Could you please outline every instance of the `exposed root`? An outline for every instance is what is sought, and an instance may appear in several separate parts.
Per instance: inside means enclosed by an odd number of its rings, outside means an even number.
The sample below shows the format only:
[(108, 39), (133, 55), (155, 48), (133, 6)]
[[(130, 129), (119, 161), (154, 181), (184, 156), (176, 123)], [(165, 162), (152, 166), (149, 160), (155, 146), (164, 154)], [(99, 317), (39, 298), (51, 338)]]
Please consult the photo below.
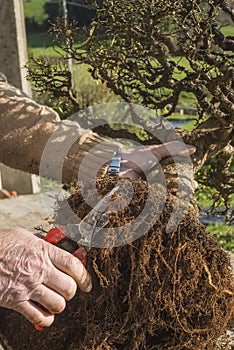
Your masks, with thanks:
[[(183, 220), (172, 233), (168, 233), (165, 229), (172, 210), (173, 198), (169, 196), (163, 212), (159, 218), (143, 232), (141, 237), (131, 243), (119, 247), (102, 249), (92, 248), (88, 255), (88, 267), (93, 279), (93, 290), (88, 294), (78, 292), (62, 314), (57, 316), (54, 325), (40, 333), (35, 332), (32, 325), (15, 313), (10, 313), (1, 328), (13, 346), (13, 350), (45, 350), (49, 349), (64, 350), (205, 350), (220, 350), (218, 338), (225, 333), (233, 316), (234, 288), (229, 256), (218, 245), (213, 237), (198, 220), (195, 210), (187, 208)], [(135, 194), (130, 204), (115, 215), (110, 216), (110, 229), (122, 225), (138, 216), (144, 206), (147, 199), (148, 188), (144, 181), (138, 180), (133, 183)], [(91, 209), (84, 201), (78, 188), (69, 200), (69, 204), (81, 218)], [(115, 179), (102, 179), (96, 183), (99, 193), (104, 194), (115, 185)], [(160, 197), (160, 188), (155, 188), (151, 201), (152, 213)], [(149, 221), (151, 213), (147, 213), (145, 218)], [(144, 227), (140, 221), (138, 228)]]

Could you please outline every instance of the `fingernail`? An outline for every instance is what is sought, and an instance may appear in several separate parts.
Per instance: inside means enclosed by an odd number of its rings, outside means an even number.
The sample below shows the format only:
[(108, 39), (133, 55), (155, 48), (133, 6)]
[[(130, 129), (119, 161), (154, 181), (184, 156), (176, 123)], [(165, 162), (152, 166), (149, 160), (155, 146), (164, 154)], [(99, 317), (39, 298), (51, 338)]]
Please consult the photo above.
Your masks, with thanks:
[(91, 282), (86, 290), (87, 294), (88, 293), (92, 290), (92, 284)]
[(87, 293), (91, 291), (92, 287), (91, 277), (89, 276), (88, 280), (88, 284), (85, 288), (85, 292), (87, 292)]
[(196, 151), (196, 147), (194, 146), (192, 146), (188, 145), (187, 147), (190, 151), (195, 152)]

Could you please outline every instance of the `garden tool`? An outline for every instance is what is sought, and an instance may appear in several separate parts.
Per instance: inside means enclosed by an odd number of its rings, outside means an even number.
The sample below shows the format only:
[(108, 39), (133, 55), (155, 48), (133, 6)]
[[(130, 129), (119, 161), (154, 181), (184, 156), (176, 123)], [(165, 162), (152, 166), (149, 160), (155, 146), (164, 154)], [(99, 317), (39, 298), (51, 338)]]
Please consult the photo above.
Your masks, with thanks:
[[(112, 201), (114, 194), (118, 192), (120, 186), (115, 186), (112, 190), (105, 195), (94, 207), (82, 220), (79, 224), (69, 224), (65, 226), (60, 226), (50, 229), (47, 233), (44, 239), (48, 242), (57, 246), (71, 253), (81, 261), (84, 266), (86, 266), (86, 261), (87, 253), (92, 246), (93, 239), (99, 231), (107, 225), (109, 221), (108, 216), (108, 211), (111, 200)], [(35, 329), (39, 331), (43, 329), (43, 327), (35, 324)]]
[(112, 190), (105, 195), (94, 207), (81, 221), (79, 224), (69, 224), (65, 226), (60, 226), (50, 229), (47, 233), (44, 239), (48, 242), (68, 251), (81, 260), (84, 266), (86, 266), (86, 259), (87, 251), (89, 251), (92, 246), (93, 239), (100, 230), (105, 227), (108, 223), (108, 210), (111, 202), (115, 193), (117, 193), (119, 189), (119, 186), (115, 186)]

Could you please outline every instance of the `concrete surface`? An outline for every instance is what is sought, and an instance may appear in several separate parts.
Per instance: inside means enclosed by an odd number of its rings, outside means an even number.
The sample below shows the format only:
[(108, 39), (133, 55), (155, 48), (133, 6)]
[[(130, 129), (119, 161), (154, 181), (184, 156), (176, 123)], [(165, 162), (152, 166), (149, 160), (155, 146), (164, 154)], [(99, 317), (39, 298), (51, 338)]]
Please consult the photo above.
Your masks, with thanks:
[[(13, 198), (8, 198), (0, 200), (0, 221), (1, 229), (11, 228), (17, 226), (19, 226), (29, 230), (35, 232), (35, 227), (46, 224), (50, 220), (53, 215), (53, 208), (55, 207), (56, 199), (56, 193), (51, 191), (43, 195), (40, 193), (28, 195), (23, 195)], [(51, 209), (47, 211), (44, 205), (44, 201), (46, 201), (46, 207)]]

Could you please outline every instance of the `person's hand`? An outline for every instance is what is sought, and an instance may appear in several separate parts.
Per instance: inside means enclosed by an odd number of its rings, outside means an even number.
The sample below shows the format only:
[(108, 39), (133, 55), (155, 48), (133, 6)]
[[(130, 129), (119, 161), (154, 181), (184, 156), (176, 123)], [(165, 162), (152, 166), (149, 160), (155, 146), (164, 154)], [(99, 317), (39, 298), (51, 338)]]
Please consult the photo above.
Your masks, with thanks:
[(92, 287), (90, 276), (81, 262), (75, 257), (69, 253), (35, 236), (31, 233), (21, 228), (17, 228), (0, 232), (0, 306), (15, 310), (23, 315), (32, 323), (43, 326), (50, 326), (54, 320), (54, 315), (63, 311), (66, 304), (66, 300), (70, 300), (76, 293), (77, 285), (83, 292), (89, 292)]
[(174, 141), (163, 144), (157, 145), (139, 146), (135, 148), (121, 148), (121, 157), (122, 159), (120, 168), (120, 172), (119, 176), (124, 177), (128, 177), (132, 179), (136, 179), (152, 170), (157, 163), (162, 159), (169, 156), (187, 156), (191, 155), (196, 152), (196, 148), (192, 145), (188, 145), (178, 141)]

